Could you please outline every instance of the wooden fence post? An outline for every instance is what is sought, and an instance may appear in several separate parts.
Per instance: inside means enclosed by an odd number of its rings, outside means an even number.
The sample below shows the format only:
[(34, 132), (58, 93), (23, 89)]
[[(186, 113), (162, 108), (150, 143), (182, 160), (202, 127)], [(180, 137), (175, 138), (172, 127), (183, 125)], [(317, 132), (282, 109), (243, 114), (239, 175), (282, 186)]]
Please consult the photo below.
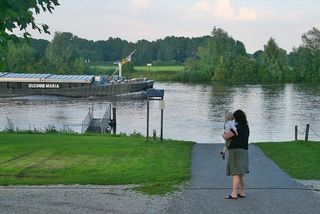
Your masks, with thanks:
[(305, 139), (305, 141), (308, 141), (309, 130), (310, 126), (308, 123), (306, 126)]
[(156, 130), (154, 129), (153, 129), (153, 140), (156, 141), (156, 136), (157, 138), (156, 134)]
[(296, 124), (295, 129), (295, 141), (299, 140), (298, 139), (298, 126)]

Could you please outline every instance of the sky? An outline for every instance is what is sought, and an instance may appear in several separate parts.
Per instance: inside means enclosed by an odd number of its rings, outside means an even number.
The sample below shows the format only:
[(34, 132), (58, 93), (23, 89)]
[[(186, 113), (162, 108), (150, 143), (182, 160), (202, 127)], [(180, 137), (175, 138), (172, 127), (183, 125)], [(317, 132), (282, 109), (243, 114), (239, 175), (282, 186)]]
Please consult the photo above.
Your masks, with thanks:
[(170, 36), (197, 37), (209, 35), (214, 27), (222, 28), (235, 39), (243, 42), (248, 53), (253, 53), (258, 50), (263, 50), (263, 47), (272, 36), (275, 40), (278, 46), (290, 52), (292, 48), (301, 45), (301, 35), (315, 27), (320, 28), (320, 1), (316, 0), (59, 0), (60, 6), (56, 7), (52, 14), (48, 12), (36, 15), (36, 23), (46, 23), (52, 35), (40, 34), (36, 31), (30, 31), (32, 37), (44, 39), (51, 41), (55, 32), (69, 32), (79, 37), (94, 41), (101, 40), (106, 40), (110, 37), (118, 37), (133, 42), (143, 39), (152, 41)]

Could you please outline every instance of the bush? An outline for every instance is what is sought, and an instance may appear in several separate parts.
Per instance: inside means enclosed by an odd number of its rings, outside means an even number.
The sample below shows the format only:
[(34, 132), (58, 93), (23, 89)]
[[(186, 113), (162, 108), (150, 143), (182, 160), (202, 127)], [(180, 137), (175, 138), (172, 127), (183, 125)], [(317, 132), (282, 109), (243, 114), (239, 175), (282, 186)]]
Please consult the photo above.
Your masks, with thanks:
[(4, 130), (6, 132), (14, 132), (15, 130), (15, 126), (12, 120), (7, 117), (7, 123)]

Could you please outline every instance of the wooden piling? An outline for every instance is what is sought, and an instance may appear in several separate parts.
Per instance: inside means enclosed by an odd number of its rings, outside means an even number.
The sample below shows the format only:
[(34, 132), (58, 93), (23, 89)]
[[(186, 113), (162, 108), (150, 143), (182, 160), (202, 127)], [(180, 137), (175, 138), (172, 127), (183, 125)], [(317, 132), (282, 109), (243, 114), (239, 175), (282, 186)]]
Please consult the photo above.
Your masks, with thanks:
[(116, 120), (117, 122), (116, 115), (116, 109), (114, 106), (112, 109), (112, 116), (113, 114), (112, 119), (112, 125), (113, 133), (116, 134)]
[(161, 109), (161, 128), (160, 137), (160, 141), (164, 140), (163, 139), (163, 109)]
[(147, 132), (146, 134), (147, 138), (147, 142), (149, 139), (149, 97), (147, 100), (147, 131), (146, 129)]
[(305, 139), (305, 141), (308, 141), (309, 130), (310, 126), (308, 123), (306, 126)]
[(156, 131), (157, 130), (153, 129), (153, 140), (156, 141)]

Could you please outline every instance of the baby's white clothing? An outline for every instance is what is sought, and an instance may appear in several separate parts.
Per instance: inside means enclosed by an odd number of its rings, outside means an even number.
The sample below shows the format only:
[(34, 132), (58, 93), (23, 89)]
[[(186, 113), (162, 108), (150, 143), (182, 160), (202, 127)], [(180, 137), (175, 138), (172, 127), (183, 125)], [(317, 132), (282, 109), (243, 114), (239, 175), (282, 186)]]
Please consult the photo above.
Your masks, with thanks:
[(233, 120), (229, 120), (225, 122), (224, 126), (225, 132), (227, 132), (232, 129), (235, 131), (237, 131), (237, 129), (235, 125), (236, 125), (235, 121)]

